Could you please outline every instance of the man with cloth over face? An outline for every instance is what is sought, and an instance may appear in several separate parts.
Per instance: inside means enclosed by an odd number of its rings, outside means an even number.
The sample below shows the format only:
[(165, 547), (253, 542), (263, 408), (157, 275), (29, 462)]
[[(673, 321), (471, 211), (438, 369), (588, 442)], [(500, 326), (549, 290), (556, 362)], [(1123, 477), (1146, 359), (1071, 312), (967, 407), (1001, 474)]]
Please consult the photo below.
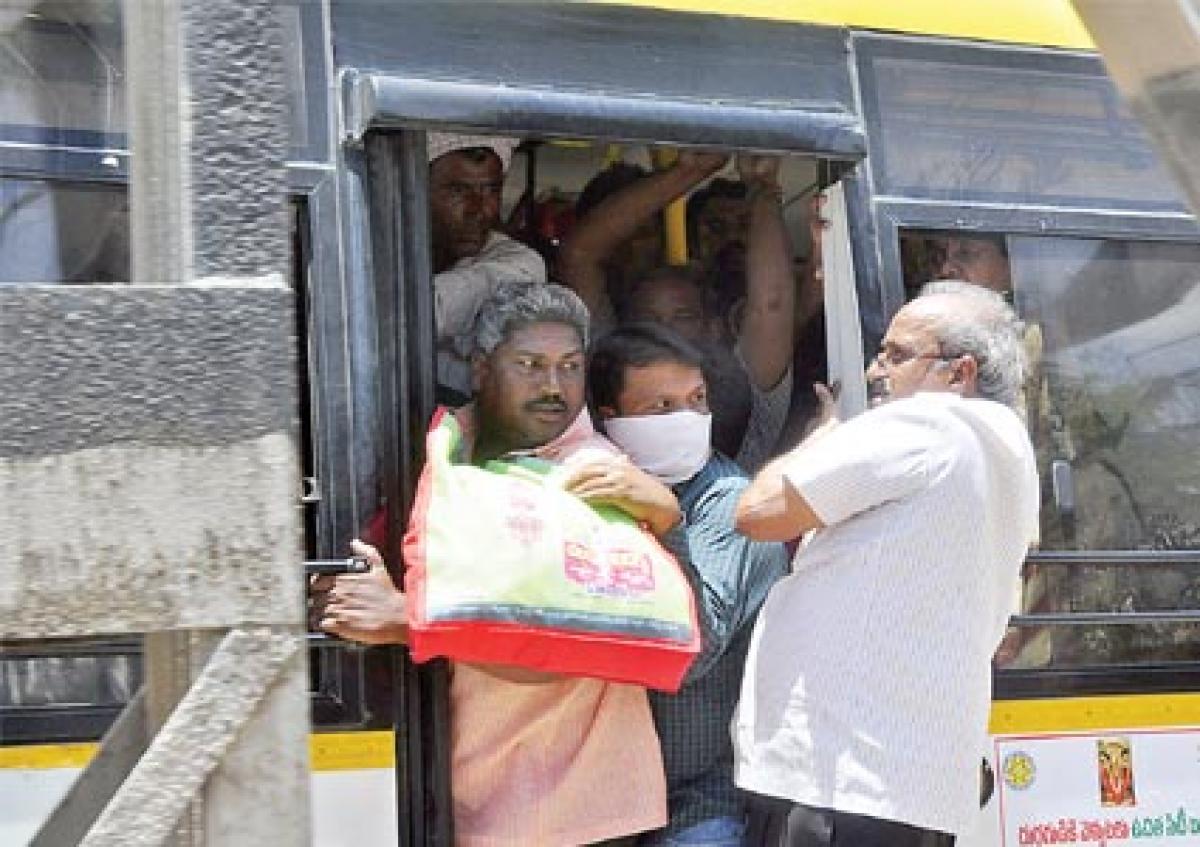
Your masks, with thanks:
[(1022, 561), (1038, 530), (1038, 482), (1032, 445), (1018, 413), (1024, 365), (1019, 321), (1000, 295), (977, 286), (942, 282), (898, 311), (868, 372), (873, 409), (840, 425), (831, 414), (805, 441), (760, 471), (737, 505), (737, 527), (753, 539), (787, 539), (810, 533), (794, 560), (792, 574), (776, 584), (763, 608), (752, 639), (734, 729), (737, 785), (753, 793), (747, 843), (775, 847), (905, 847), (950, 845), (978, 816), (980, 751), (985, 748), (991, 693), (991, 660), (1014, 606)]
[[(451, 773), (456, 844), (472, 847), (568, 847), (626, 837), (666, 823), (665, 784), (660, 750), (644, 688), (591, 679), (566, 677), (514, 668), (454, 663), (451, 682)], [(584, 404), (585, 348), (589, 318), (584, 305), (571, 291), (558, 286), (511, 283), (498, 285), (481, 307), (474, 340), (474, 404), (455, 412), (471, 463), (479, 464), (511, 454), (534, 455), (570, 466), (565, 488), (588, 500), (618, 506), (662, 535), (679, 521), (678, 505), (670, 490), (632, 465), (594, 430)], [(405, 595), (394, 586), (375, 550), (356, 541), (354, 551), (373, 562), (371, 573), (320, 578), (314, 585), (314, 617), (321, 629), (344, 638), (367, 643), (405, 643)], [(465, 515), (463, 532), (471, 532), (470, 515)]]
[(751, 541), (734, 530), (734, 508), (749, 480), (732, 460), (712, 450), (711, 419), (702, 354), (672, 330), (656, 324), (635, 324), (618, 329), (596, 343), (589, 367), (589, 391), (607, 436), (639, 467), (672, 486), (684, 514), (683, 524), (667, 538), (694, 583), (704, 646), (676, 695), (650, 692), (650, 701), (661, 742), (667, 780), (669, 825), (642, 838), (642, 844), (739, 847), (744, 828), (744, 802), (733, 782), (733, 754), (729, 730), (754, 619), (771, 585), (784, 574), (788, 560), (782, 543)]

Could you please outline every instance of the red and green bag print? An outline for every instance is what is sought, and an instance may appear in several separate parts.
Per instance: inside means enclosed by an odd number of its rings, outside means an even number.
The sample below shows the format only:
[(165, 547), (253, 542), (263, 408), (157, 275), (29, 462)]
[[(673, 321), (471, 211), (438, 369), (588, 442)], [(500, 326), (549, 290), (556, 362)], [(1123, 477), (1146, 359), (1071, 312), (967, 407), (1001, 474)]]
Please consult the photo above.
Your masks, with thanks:
[(612, 507), (592, 507), (561, 488), (566, 470), (538, 458), (500, 461), (478, 467), (456, 461), (462, 442), (459, 424), (446, 410), (438, 410), (427, 437), (427, 457), (404, 544), (411, 652), (417, 662), (440, 656), (463, 662), (499, 664), (640, 685), (675, 692), (700, 647), (694, 594), (677, 561), (628, 515)]

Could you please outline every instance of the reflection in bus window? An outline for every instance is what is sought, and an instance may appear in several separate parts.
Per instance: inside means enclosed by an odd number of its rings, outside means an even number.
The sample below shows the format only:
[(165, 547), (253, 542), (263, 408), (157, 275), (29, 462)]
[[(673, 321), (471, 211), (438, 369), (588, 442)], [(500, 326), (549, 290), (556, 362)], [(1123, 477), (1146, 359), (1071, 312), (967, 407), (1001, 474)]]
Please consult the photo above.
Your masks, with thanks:
[(127, 197), (124, 187), (18, 179), (0, 179), (0, 283), (52, 283), (123, 282), (129, 280), (129, 221)]
[(1078, 502), (1075, 527), (1062, 527), (1046, 541), (1081, 549), (1150, 549), (1200, 546), (1200, 527), (1194, 507), (1200, 486), (1200, 465), (1193, 461), (1200, 443), (1200, 247), (1188, 244), (1139, 243), (1057, 238), (1011, 238), (1013, 271), (1024, 318), (1040, 327), (1044, 349), (1045, 392), (1049, 401), (1043, 421), (1030, 421), (1046, 459), (1070, 463)]
[[(1092, 550), (1200, 549), (1200, 462), (1200, 316), (1200, 245), (924, 232), (909, 232), (901, 239), (907, 287), (912, 294), (924, 279), (955, 275), (962, 278), (988, 264), (1000, 275), (997, 257), (1001, 244), (1014, 300), (1026, 324), (1031, 366), (1025, 407), (1043, 481), (1042, 540), (1043, 549)], [(1121, 612), (1200, 608), (1200, 570), (1187, 566), (1157, 565), (1153, 567), (1095, 566), (1027, 571), (1023, 608), (1025, 612)], [(1031, 634), (1009, 660), (1025, 665), (1068, 664), (1139, 660), (1166, 661), (1193, 657), (1200, 648), (1200, 626), (1179, 624), (1150, 624), (1133, 626), (1081, 627)], [(1062, 499), (1064, 485), (1073, 493), (1073, 509)]]
[(0, 11), (0, 139), (27, 144), (105, 148), (124, 147), (125, 115), (123, 38), (120, 1), (80, 2), (16, 2)]
[[(0, 658), (0, 717), (16, 709), (80, 705), (89, 706), (120, 706), (129, 700), (141, 681), (141, 656), (134, 653), (121, 654), (109, 651), (105, 643), (80, 641), (69, 645), (76, 655), (36, 655), (8, 656)], [(53, 648), (45, 645), (43, 652), (50, 653)]]

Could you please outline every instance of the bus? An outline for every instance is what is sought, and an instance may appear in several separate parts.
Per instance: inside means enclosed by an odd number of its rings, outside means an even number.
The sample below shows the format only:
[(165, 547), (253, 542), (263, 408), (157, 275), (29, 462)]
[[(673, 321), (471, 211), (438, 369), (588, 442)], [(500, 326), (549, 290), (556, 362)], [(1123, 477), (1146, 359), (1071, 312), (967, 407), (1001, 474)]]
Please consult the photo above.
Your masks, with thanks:
[[(435, 390), (425, 132), (444, 129), (514, 137), (522, 142), (506, 180), (505, 207), (546, 212), (513, 220), (514, 234), (555, 244), (564, 232), (549, 213), (569, 207), (593, 175), (617, 160), (653, 166), (652, 148), (778, 153), (798, 264), (811, 255), (812, 193), (837, 194), (830, 221), (844, 260), (828, 273), (822, 348), (798, 364), (809, 378), (857, 380), (893, 313), (929, 278), (987, 272), (1024, 318), (1033, 361), (1028, 418), (1043, 481), (1042, 541), (1026, 562), (1020, 610), (996, 659), (988, 761), (994, 783), (964, 846), (1058, 843), (1200, 844), (1200, 461), (1200, 228), (1066, 0), (978, 0), (970, 4), (740, 0), (494, 3), (340, 0), (288, 0), (276, 8), (287, 49), (291, 282), (298, 307), (301, 456), (307, 558), (338, 559), (373, 514), (389, 514), (386, 548), (394, 553), (413, 493)], [(127, 98), (121, 0), (16, 4), (0, 14), (0, 284), (120, 282), (129, 278)], [(445, 667), (413, 664), (402, 648), (358, 648), (310, 633), (312, 840), (322, 846), (452, 844)], [(0, 843), (40, 843), (36, 836), (143, 679), (140, 639), (29, 640), (0, 643)]]

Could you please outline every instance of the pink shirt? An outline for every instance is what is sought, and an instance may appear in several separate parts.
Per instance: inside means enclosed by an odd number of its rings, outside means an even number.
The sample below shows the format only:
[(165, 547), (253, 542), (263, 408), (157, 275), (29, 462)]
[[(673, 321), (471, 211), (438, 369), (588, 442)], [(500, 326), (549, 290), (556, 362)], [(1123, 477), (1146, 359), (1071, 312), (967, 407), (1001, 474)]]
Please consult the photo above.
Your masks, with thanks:
[[(560, 677), (548, 682), (516, 683), (498, 678), (475, 666), (454, 665), (451, 687), (452, 779), (456, 843), (466, 847), (555, 846), (570, 847), (657, 828), (666, 824), (666, 789), (660, 748), (643, 688), (582, 678)], [(559, 463), (588, 448), (616, 454), (615, 448), (594, 430), (586, 409), (560, 437), (534, 452)]]

